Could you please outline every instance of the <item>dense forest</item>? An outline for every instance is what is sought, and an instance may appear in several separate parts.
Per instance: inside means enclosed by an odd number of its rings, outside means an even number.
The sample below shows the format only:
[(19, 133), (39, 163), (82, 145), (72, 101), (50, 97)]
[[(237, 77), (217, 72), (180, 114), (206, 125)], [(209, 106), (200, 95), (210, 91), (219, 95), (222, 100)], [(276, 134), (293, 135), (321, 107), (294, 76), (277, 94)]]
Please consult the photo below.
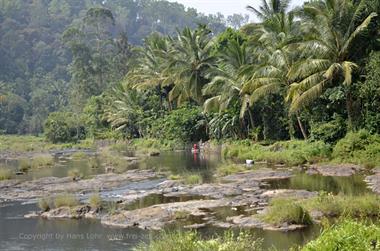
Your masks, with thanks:
[(206, 16), (179, 4), (153, 0), (123, 1), (114, 0), (102, 1), (43, 0), (23, 1), (0, 0), (0, 54), (1, 106), (0, 129), (5, 133), (43, 133), (53, 142), (75, 141), (86, 137), (103, 138), (148, 138), (179, 139), (186, 142), (213, 139), (285, 140), (294, 138), (318, 140), (334, 143), (349, 131), (365, 129), (372, 133), (380, 133), (380, 79), (379, 24), (380, 1), (375, 0), (312, 0), (297, 8), (290, 10), (290, 1), (281, 0), (264, 1), (259, 9), (247, 6), (260, 22), (248, 24), (248, 18), (241, 15), (234, 15), (226, 18), (221, 15)]

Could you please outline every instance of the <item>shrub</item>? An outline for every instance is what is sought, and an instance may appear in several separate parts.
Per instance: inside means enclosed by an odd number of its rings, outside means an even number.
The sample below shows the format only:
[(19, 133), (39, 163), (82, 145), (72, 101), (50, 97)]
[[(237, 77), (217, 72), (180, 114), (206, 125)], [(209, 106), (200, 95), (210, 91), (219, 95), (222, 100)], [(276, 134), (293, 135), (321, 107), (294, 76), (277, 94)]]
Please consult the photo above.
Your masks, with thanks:
[(2, 168), (1, 166), (0, 171), (0, 180), (8, 180), (12, 178), (12, 174), (11, 170), (10, 170), (6, 168)]
[(349, 217), (365, 217), (380, 216), (380, 200), (379, 196), (371, 194), (363, 195), (359, 196), (337, 195), (330, 194), (323, 192), (316, 197), (308, 199), (304, 203), (305, 206), (309, 211), (314, 210), (318, 211), (322, 213), (326, 216), (341, 216), (343, 215)]
[(166, 233), (161, 234), (160, 238), (152, 241), (148, 244), (141, 244), (133, 250), (138, 251), (165, 251), (169, 250), (184, 251), (231, 251), (229, 250), (238, 251), (242, 251), (253, 250), (257, 251), (262, 250), (261, 245), (261, 239), (258, 239), (246, 232), (242, 232), (238, 235), (233, 234), (233, 232), (229, 231), (225, 232), (223, 236), (215, 237), (211, 239), (205, 240), (200, 237), (196, 232), (178, 232)]
[(100, 165), (97, 159), (95, 158), (89, 158), (87, 162), (89, 167), (92, 169), (96, 169), (100, 167)]
[(97, 193), (92, 194), (89, 198), (89, 204), (93, 209), (97, 209), (102, 207), (102, 200), (101, 196)]
[(285, 223), (290, 224), (296, 224), (311, 225), (312, 221), (311, 217), (307, 211), (296, 201), (292, 198), (282, 198), (280, 199), (273, 199), (271, 202), (267, 212), (262, 216), (264, 221), (276, 225), (280, 225)]
[(82, 159), (87, 158), (87, 154), (83, 152), (76, 152), (72, 154), (71, 157), (75, 159)]
[(281, 164), (285, 164), (289, 166), (298, 165), (306, 163), (311, 163), (329, 159), (331, 150), (330, 151), (330, 146), (321, 141), (313, 142), (293, 140), (295, 141), (282, 141), (269, 146), (264, 146), (257, 144), (247, 144), (245, 141), (241, 142), (235, 142), (223, 145), (222, 153), (225, 158), (234, 158), (243, 161), (246, 159), (252, 159), (256, 161), (267, 161), (268, 163)]
[(66, 194), (61, 194), (56, 196), (54, 199), (54, 205), (56, 208), (63, 207), (71, 207), (79, 205), (79, 200), (73, 195), (65, 193)]
[(76, 180), (80, 179), (84, 177), (83, 173), (82, 173), (76, 168), (72, 168), (74, 169), (70, 169), (68, 172), (68, 177), (70, 177), (73, 179), (71, 180)]
[(207, 138), (205, 126), (202, 122), (204, 118), (201, 112), (200, 108), (191, 106), (184, 106), (172, 111), (167, 115), (151, 122), (151, 127), (147, 135), (154, 138), (164, 139), (171, 140), (180, 140), (185, 142), (189, 142), (198, 141), (201, 139), (205, 139)]
[(48, 140), (54, 143), (77, 142), (77, 141), (85, 138), (86, 134), (84, 124), (78, 116), (73, 113), (67, 112), (54, 112), (50, 113), (44, 124), (44, 132), (47, 139)]
[(38, 203), (38, 207), (43, 211), (45, 212), (50, 210), (50, 200), (47, 198), (42, 198), (40, 199), (39, 199)]
[(201, 184), (203, 179), (201, 175), (197, 174), (193, 174), (189, 175), (186, 175), (184, 178), (184, 180), (185, 184), (192, 185)]
[(31, 167), (34, 168), (42, 168), (52, 166), (54, 165), (54, 158), (52, 156), (48, 155), (43, 155), (45, 156), (38, 156), (33, 158), (31, 162)]
[(340, 139), (344, 137), (346, 133), (346, 125), (344, 119), (340, 117), (336, 117), (335, 119), (329, 122), (325, 123), (316, 123), (312, 125), (311, 130), (311, 139), (315, 141), (323, 141), (327, 143), (334, 144)]
[(19, 170), (23, 172), (27, 172), (32, 166), (31, 165), (31, 160), (26, 158), (22, 158), (24, 159), (19, 159), (18, 163), (19, 169)]
[(246, 166), (235, 164), (224, 164), (220, 166), (218, 166), (217, 171), (218, 175), (223, 176), (231, 175), (232, 174), (242, 172), (248, 170), (244, 167)]
[(351, 132), (347, 134), (345, 138), (341, 139), (336, 145), (333, 150), (333, 158), (338, 162), (345, 162), (357, 164), (362, 164), (369, 167), (373, 167), (380, 163), (380, 135), (371, 135), (368, 131), (362, 130), (358, 132)]
[(368, 225), (350, 220), (346, 220), (324, 230), (320, 236), (316, 240), (309, 242), (306, 246), (302, 248), (302, 251), (317, 251), (321, 250), (326, 251), (333, 251), (337, 250), (342, 251), (348, 251), (355, 250), (357, 251), (380, 250), (380, 227), (375, 225)]

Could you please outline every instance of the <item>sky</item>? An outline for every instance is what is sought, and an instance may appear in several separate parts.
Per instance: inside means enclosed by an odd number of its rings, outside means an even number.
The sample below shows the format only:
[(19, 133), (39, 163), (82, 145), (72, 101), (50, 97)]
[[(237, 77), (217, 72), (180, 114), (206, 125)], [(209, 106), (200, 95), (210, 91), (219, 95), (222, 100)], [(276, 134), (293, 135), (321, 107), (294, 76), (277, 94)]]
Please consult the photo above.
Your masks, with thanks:
[[(246, 6), (249, 5), (256, 7), (260, 6), (262, 0), (168, 0), (174, 2), (179, 2), (187, 7), (191, 7), (195, 8), (200, 12), (207, 14), (214, 14), (220, 12), (226, 16), (236, 13), (250, 14), (252, 12), (246, 11)], [(293, 0), (292, 2), (293, 6), (300, 5), (306, 0)]]

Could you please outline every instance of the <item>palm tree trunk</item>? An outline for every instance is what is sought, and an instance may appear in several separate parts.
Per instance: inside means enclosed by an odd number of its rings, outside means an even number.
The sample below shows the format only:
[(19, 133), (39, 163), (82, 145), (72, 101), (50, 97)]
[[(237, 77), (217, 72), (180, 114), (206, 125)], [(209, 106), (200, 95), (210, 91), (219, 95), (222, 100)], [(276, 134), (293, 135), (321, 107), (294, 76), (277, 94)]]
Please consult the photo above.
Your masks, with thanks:
[(306, 141), (308, 138), (306, 131), (302, 123), (301, 119), (299, 115), (299, 113), (296, 114), (298, 124), (302, 133), (303, 136)]
[(353, 100), (352, 95), (350, 90), (347, 91), (346, 100), (346, 106), (348, 119), (347, 126), (348, 131), (352, 131), (354, 129), (353, 122)]
[(251, 130), (255, 129), (254, 128), (254, 122), (252, 113), (250, 109), (249, 110), (249, 105), (247, 110), (249, 115), (249, 117), (251, 126)]

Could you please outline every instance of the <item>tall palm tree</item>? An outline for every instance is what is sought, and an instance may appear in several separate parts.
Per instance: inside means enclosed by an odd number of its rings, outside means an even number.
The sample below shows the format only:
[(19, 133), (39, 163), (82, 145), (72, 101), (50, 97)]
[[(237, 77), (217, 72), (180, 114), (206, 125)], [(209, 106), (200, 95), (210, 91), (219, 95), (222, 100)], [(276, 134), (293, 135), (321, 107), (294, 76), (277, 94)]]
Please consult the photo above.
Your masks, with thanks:
[[(244, 82), (244, 77), (239, 73), (252, 62), (251, 55), (245, 43), (241, 44), (235, 40), (231, 40), (227, 45), (226, 49), (219, 54), (218, 67), (213, 67), (207, 77), (211, 79), (211, 81), (203, 87), (203, 96), (209, 97), (204, 104), (204, 110), (206, 113), (213, 112), (219, 112), (220, 115), (229, 108), (238, 106), (240, 110), (240, 120), (242, 120), (248, 111), (251, 127), (253, 127), (253, 118), (249, 108), (249, 96), (245, 94), (241, 96), (241, 89)], [(229, 116), (223, 116), (225, 121)], [(231, 119), (236, 120), (233, 116)]]
[[(357, 38), (365, 32), (377, 13), (366, 13), (366, 0), (356, 2), (349, 0), (324, 0), (322, 1), (315, 1), (305, 4), (302, 13), (306, 26), (305, 28), (311, 31), (306, 40), (302, 43), (303, 59), (292, 67), (288, 74), (288, 78), (293, 82), (289, 97), (292, 101), (291, 108), (291, 112), (296, 112), (321, 96), (325, 89), (334, 85), (342, 85), (346, 87), (347, 91), (346, 103), (349, 120), (349, 128), (352, 123), (352, 98), (349, 89), (352, 82), (353, 73), (358, 66), (353, 60)], [(366, 46), (364, 43), (359, 46)]]
[(214, 43), (209, 36), (209, 31), (205, 26), (200, 26), (197, 30), (192, 30), (189, 28), (185, 28), (182, 32), (178, 32), (177, 38), (172, 41), (172, 49), (170, 57), (170, 63), (166, 72), (173, 77), (174, 82), (174, 86), (169, 94), (170, 100), (177, 100), (179, 104), (184, 101), (193, 100), (202, 105), (204, 101), (202, 94), (202, 89), (206, 82), (206, 72), (215, 65), (215, 56), (212, 55), (211, 51), (213, 48)]
[[(173, 84), (171, 77), (166, 71), (169, 63), (168, 58), (170, 47), (169, 39), (163, 37), (157, 34), (153, 34), (145, 40), (144, 46), (136, 49), (136, 54), (138, 55), (137, 66), (131, 71), (127, 75), (125, 79), (125, 84), (132, 88), (140, 91), (151, 90), (156, 90), (160, 97), (161, 108), (163, 105), (163, 93), (162, 89)], [(170, 101), (168, 105), (170, 110)]]
[[(288, 73), (291, 69), (298, 59), (299, 54), (297, 49), (298, 43), (302, 37), (299, 24), (295, 19), (293, 13), (278, 13), (267, 20), (258, 27), (256, 39), (259, 45), (257, 49), (256, 53), (261, 55), (261, 63), (245, 72), (251, 75), (245, 83), (242, 89), (242, 93), (246, 93), (250, 95), (250, 104), (253, 105), (258, 101), (267, 97), (271, 94), (278, 94), (285, 97), (291, 82), (288, 77)], [(299, 115), (296, 114), (297, 121), (304, 138), (306, 139), (307, 135)]]
[(260, 20), (264, 21), (271, 18), (277, 14), (282, 13), (286, 13), (290, 5), (291, 0), (262, 0), (261, 5), (258, 9), (252, 6), (248, 5), (247, 9), (253, 12)]

